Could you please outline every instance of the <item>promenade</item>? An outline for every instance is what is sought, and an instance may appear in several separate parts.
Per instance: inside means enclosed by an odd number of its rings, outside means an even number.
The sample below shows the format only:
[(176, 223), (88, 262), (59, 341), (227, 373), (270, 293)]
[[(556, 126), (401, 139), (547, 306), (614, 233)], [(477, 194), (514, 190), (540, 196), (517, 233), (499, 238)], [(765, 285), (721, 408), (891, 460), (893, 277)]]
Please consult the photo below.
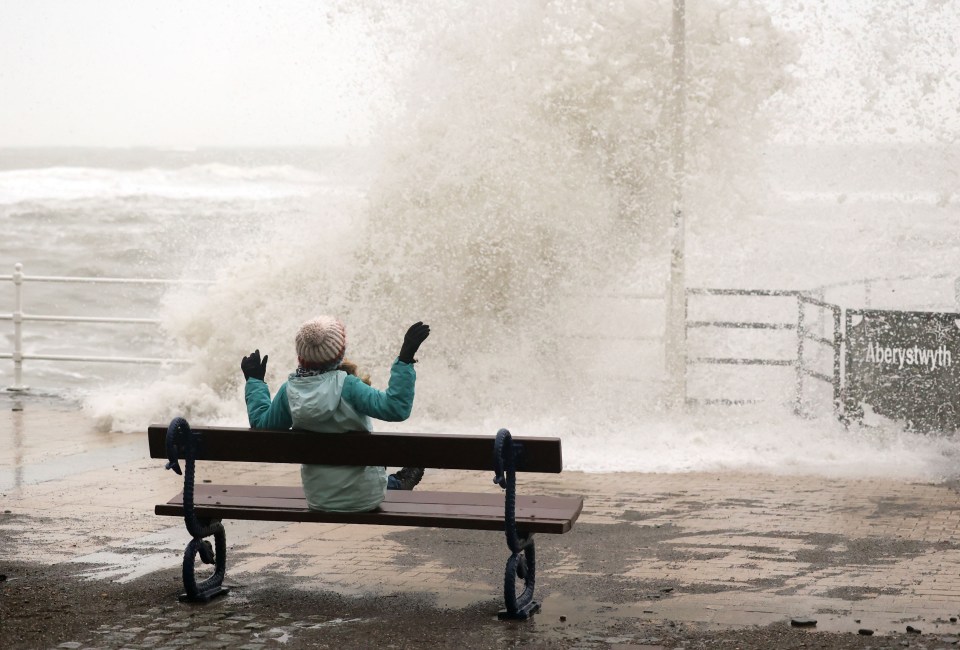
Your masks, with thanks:
[[(584, 496), (584, 512), (570, 534), (537, 536), (537, 592), (544, 609), (529, 622), (498, 622), (503, 569), (508, 553), (502, 535), (488, 532), (388, 527), (225, 521), (228, 546), (227, 584), (233, 592), (205, 606), (179, 604), (181, 556), (188, 539), (182, 520), (153, 515), (153, 507), (181, 489), (180, 479), (147, 454), (146, 434), (97, 433), (95, 424), (74, 408), (26, 400), (19, 411), (6, 406), (0, 421), (0, 648), (110, 648), (505, 647), (663, 648), (678, 647), (955, 647), (960, 633), (960, 496), (952, 485), (743, 473), (521, 475), (518, 492)], [(200, 463), (196, 481), (297, 485), (298, 467)], [(422, 488), (498, 492), (487, 473), (428, 470)], [(803, 617), (817, 621), (804, 627), (790, 625)]]

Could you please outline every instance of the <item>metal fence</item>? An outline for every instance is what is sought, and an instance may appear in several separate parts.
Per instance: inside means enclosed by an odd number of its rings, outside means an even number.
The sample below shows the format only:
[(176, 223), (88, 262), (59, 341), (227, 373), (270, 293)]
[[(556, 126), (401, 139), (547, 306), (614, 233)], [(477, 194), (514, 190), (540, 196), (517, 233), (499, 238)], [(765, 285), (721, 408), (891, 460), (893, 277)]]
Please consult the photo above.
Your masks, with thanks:
[(14, 286), (14, 303), (12, 312), (0, 314), (0, 320), (13, 321), (13, 353), (0, 353), (0, 359), (12, 359), (14, 370), (14, 383), (6, 390), (23, 391), (27, 388), (23, 383), (22, 372), (23, 362), (28, 360), (73, 361), (148, 364), (190, 364), (190, 360), (173, 358), (78, 355), (67, 355), (23, 352), (23, 323), (30, 322), (92, 323), (144, 325), (158, 325), (161, 321), (157, 319), (126, 317), (75, 316), (52, 314), (30, 314), (24, 310), (23, 284), (30, 283), (141, 285), (204, 285), (212, 283), (205, 281), (191, 281), (164, 279), (142, 279), (95, 277), (25, 275), (22, 263), (16, 263), (13, 274), (0, 276), (0, 281), (11, 281)]
[[(903, 274), (890, 276), (877, 276), (831, 283), (819, 287), (815, 292), (820, 298), (834, 303), (842, 302), (849, 308), (875, 308), (894, 307), (898, 309), (945, 311), (954, 311), (960, 308), (960, 277), (955, 271), (926, 275)], [(938, 283), (932, 292), (929, 287), (918, 287), (918, 283), (932, 283)]]
[[(830, 384), (832, 388), (833, 407), (835, 415), (840, 416), (842, 412), (842, 359), (843, 331), (841, 327), (842, 308), (804, 294), (798, 295), (798, 350), (797, 354), (795, 412), (799, 415), (805, 415), (803, 398), (806, 378), (812, 378)], [(807, 360), (807, 341), (830, 348), (832, 355), (832, 373), (828, 375), (811, 367)], [(831, 314), (831, 328), (832, 336), (828, 337), (809, 327), (806, 312), (808, 306)]]
[[(764, 290), (691, 288), (687, 290), (685, 311), (689, 315), (689, 302), (692, 297), (705, 296), (768, 298), (791, 298), (797, 301), (797, 321), (720, 320), (716, 319), (696, 320), (686, 319), (685, 338), (689, 335), (690, 330), (707, 328), (764, 331), (796, 331), (796, 355), (788, 358), (778, 357), (738, 357), (688, 356), (685, 360), (686, 369), (699, 364), (753, 366), (793, 367), (795, 374), (795, 387), (794, 410), (798, 415), (805, 415), (803, 400), (805, 383), (809, 377), (827, 383), (832, 387), (834, 408), (839, 411), (841, 400), (841, 308), (813, 297), (804, 292), (793, 290)], [(830, 346), (833, 356), (832, 376), (814, 369), (809, 363), (807, 349), (809, 343)], [(832, 315), (832, 336), (826, 338), (809, 326), (806, 311), (810, 307), (827, 311)], [(685, 394), (685, 403), (689, 405), (706, 404), (734, 405), (747, 403), (751, 400), (722, 397), (691, 397)]]

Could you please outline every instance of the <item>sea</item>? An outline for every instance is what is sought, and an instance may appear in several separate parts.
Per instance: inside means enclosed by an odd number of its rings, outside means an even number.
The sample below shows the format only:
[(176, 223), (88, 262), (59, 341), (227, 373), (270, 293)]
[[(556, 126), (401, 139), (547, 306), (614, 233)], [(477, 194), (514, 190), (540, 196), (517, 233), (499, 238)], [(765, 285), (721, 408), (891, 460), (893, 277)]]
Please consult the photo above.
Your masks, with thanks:
[[(835, 307), (960, 312), (960, 146), (934, 120), (883, 114), (902, 104), (879, 101), (850, 110), (846, 85), (832, 98), (845, 112), (829, 117), (825, 93), (790, 94), (806, 56), (760, 5), (699, 3), (689, 8), (687, 101), (673, 103), (669, 3), (466, 5), (377, 15), (370, 35), (383, 40), (384, 96), (392, 97), (363, 140), (335, 147), (0, 148), (0, 380), (7, 404), (29, 409), (31, 395), (74, 405), (103, 430), (141, 435), (147, 426), (181, 416), (203, 425), (246, 425), (240, 359), (255, 350), (270, 356), (266, 379), (274, 392), (295, 367), (293, 336), (301, 322), (320, 314), (336, 314), (347, 324), (349, 356), (382, 388), (408, 325), (423, 320), (432, 330), (420, 353), (414, 414), (404, 423), (376, 423), (383, 430), (493, 434), (503, 426), (517, 435), (561, 437), (566, 468), (592, 472), (753, 471), (933, 481), (957, 477), (960, 445), (954, 433), (919, 433), (879, 416), (846, 423), (836, 416), (832, 383), (811, 377), (797, 389), (797, 329), (797, 290)], [(863, 70), (875, 93), (935, 80), (897, 70)], [(819, 339), (834, 340), (830, 310), (806, 307), (805, 323)], [(832, 348), (810, 344), (804, 358), (819, 375), (832, 375)], [(667, 346), (686, 351), (685, 372), (668, 372)], [(14, 373), (18, 300), (21, 313), (22, 377)], [(709, 364), (702, 358), (761, 359), (777, 363)], [(769, 328), (716, 327), (717, 322), (760, 322)], [(671, 292), (670, 288), (729, 290), (725, 295)], [(879, 139), (863, 125), (881, 123)], [(90, 278), (146, 281), (93, 283)]]

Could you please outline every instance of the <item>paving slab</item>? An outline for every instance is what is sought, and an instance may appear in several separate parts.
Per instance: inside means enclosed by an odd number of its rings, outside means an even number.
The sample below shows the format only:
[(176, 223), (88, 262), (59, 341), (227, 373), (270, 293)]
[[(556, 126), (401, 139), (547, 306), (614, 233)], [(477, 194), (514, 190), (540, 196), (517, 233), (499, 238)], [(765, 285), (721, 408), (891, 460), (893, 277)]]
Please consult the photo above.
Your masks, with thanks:
[[(43, 647), (275, 647), (296, 648), (333, 643), (364, 648), (374, 637), (379, 644), (443, 646), (454, 639), (462, 647), (491, 647), (499, 643), (552, 647), (701, 647), (752, 647), (750, 638), (775, 639), (778, 646), (868, 647), (864, 629), (871, 630), (873, 647), (939, 646), (960, 635), (960, 495), (953, 484), (733, 472), (656, 474), (575, 472), (519, 477), (518, 493), (584, 496), (584, 513), (570, 534), (537, 536), (537, 587), (543, 611), (526, 624), (496, 622), (507, 550), (501, 533), (375, 526), (227, 521), (229, 595), (203, 607), (178, 603), (180, 560), (188, 537), (181, 519), (154, 516), (152, 507), (181, 490), (180, 479), (148, 455), (145, 433), (106, 433), (74, 406), (29, 402), (20, 409), (0, 413), (0, 609), (4, 616), (0, 647), (35, 647), (38, 616), (44, 616)], [(197, 481), (297, 485), (297, 466), (199, 463)], [(499, 492), (486, 473), (428, 470), (422, 488)], [(790, 625), (799, 616), (817, 621), (811, 626)], [(763, 637), (742, 636), (761, 629)]]

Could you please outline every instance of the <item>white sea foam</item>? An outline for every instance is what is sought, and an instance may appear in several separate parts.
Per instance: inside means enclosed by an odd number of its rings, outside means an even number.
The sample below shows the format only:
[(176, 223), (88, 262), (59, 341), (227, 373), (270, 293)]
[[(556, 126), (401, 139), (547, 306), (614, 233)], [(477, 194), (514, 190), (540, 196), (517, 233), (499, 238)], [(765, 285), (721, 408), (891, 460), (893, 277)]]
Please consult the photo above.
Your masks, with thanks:
[(90, 199), (104, 200), (144, 196), (180, 200), (204, 200), (215, 201), (238, 200), (272, 200), (291, 197), (306, 197), (319, 191), (329, 184), (322, 175), (288, 165), (276, 166), (241, 167), (217, 163), (210, 163), (174, 169), (151, 168), (132, 170), (74, 167), (54, 167), (39, 169), (0, 171), (0, 204), (12, 204), (29, 201), (73, 200)]
[(720, 411), (694, 411), (686, 414), (656, 415), (636, 420), (630, 424), (619, 422), (598, 436), (595, 423), (565, 418), (528, 423), (513, 430), (514, 435), (529, 434), (554, 435), (562, 438), (566, 468), (593, 472), (754, 471), (775, 474), (808, 474), (855, 477), (883, 477), (904, 480), (938, 480), (955, 476), (960, 447), (954, 439), (907, 432), (889, 424), (877, 427), (852, 426), (849, 430), (828, 415), (811, 421), (785, 416), (785, 412), (768, 409), (727, 407)]

